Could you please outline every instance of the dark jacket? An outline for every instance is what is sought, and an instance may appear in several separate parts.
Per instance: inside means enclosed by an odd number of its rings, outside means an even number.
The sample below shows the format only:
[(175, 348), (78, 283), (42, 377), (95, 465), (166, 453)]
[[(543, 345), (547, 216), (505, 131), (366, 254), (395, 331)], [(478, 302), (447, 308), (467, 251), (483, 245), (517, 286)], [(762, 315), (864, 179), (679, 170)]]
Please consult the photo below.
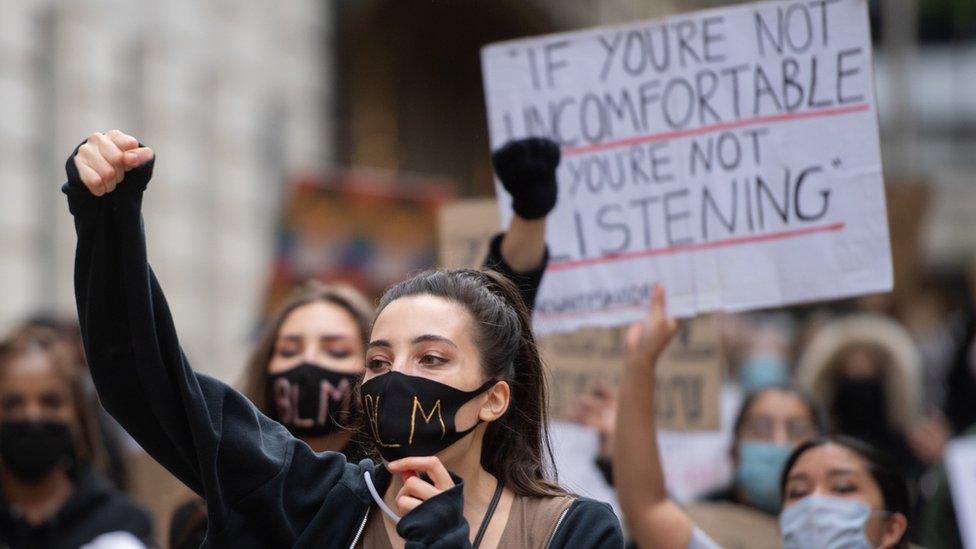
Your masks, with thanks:
[[(367, 472), (375, 478), (380, 470), (368, 459), (352, 464), (340, 453), (315, 453), (305, 444), (290, 435), (284, 427), (261, 414), (246, 398), (218, 380), (193, 371), (181, 349), (163, 292), (148, 264), (140, 205), (152, 171), (152, 162), (130, 172), (113, 193), (97, 198), (82, 185), (71, 157), (67, 163), (68, 182), (64, 185), (78, 238), (75, 267), (76, 302), (89, 365), (103, 405), (148, 452), (179, 479), (207, 500), (209, 528), (208, 541), (212, 546), (257, 547), (351, 547), (360, 534), (372, 502), (363, 477)], [(402, 519), (397, 528), (410, 547), (466, 547), (468, 526), (461, 512), (463, 482), (421, 505)], [(580, 499), (565, 517), (551, 547), (619, 547), (623, 544), (619, 524), (607, 505)]]
[(121, 531), (130, 533), (147, 545), (152, 542), (152, 521), (147, 513), (127, 497), (113, 488), (108, 481), (83, 464), (70, 471), (75, 488), (70, 497), (54, 516), (40, 525), (27, 524), (9, 505), (0, 493), (0, 549), (74, 549), (90, 542), (102, 534)]

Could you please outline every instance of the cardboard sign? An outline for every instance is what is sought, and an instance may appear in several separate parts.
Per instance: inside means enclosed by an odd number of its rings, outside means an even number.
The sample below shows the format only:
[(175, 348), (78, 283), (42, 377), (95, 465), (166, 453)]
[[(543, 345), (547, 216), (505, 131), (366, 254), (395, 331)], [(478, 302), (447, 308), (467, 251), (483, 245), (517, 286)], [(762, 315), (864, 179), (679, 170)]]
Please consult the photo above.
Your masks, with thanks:
[[(691, 430), (712, 430), (718, 428), (720, 422), (719, 403), (722, 369), (720, 360), (719, 335), (713, 318), (701, 317), (687, 323), (659, 362), (656, 395), (658, 427), (662, 429)], [(624, 350), (623, 328), (610, 329), (588, 329), (569, 334), (553, 334), (539, 338), (538, 342), (544, 362), (550, 369), (550, 411), (552, 419), (565, 419), (570, 416), (575, 399), (601, 380), (615, 387), (619, 379)], [(443, 206), (439, 212), (440, 255), (442, 267), (451, 268), (479, 267), (485, 255), (489, 238), (499, 230), (496, 206), (491, 198), (456, 202)]]
[[(554, 256), (537, 300), (535, 322), (538, 332), (571, 331), (584, 326), (615, 327), (643, 316), (653, 283), (664, 285), (672, 314), (682, 317), (715, 310), (735, 311), (887, 291), (893, 286), (873, 82), (867, 1), (861, 0), (801, 0), (746, 4), (664, 18), (493, 44), (482, 49), (482, 64), (491, 146), (527, 136), (547, 136), (562, 145), (558, 205), (550, 217), (547, 239)], [(503, 224), (511, 216), (509, 195), (497, 185)]]

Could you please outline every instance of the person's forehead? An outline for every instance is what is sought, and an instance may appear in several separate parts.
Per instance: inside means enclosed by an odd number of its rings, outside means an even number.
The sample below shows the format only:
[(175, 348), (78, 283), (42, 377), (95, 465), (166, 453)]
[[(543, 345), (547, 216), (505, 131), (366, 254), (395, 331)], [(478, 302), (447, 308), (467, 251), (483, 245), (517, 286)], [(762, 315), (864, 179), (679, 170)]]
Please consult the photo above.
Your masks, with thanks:
[(452, 339), (470, 337), (473, 323), (470, 313), (459, 303), (441, 297), (429, 295), (415, 295), (397, 299), (386, 306), (377, 318), (373, 327), (371, 339), (386, 339), (397, 338), (412, 339), (426, 335), (435, 335)]
[(763, 392), (756, 396), (747, 413), (748, 418), (762, 417), (779, 418), (788, 418), (799, 415), (808, 416), (809, 412), (806, 405), (800, 397), (792, 392), (775, 389), (771, 389)]
[(301, 335), (309, 333), (324, 335), (357, 336), (359, 328), (351, 314), (344, 308), (334, 303), (322, 301), (316, 301), (298, 307), (288, 313), (279, 330), (278, 336)]
[(42, 359), (40, 360), (27, 360), (15, 363), (10, 363), (0, 370), (0, 394), (8, 394), (12, 392), (36, 394), (55, 392), (67, 393), (71, 391), (70, 382), (57, 372), (49, 360)]
[(852, 451), (840, 445), (829, 443), (808, 450), (798, 459), (794, 467), (794, 471), (803, 471), (825, 479), (830, 476), (857, 475), (867, 474), (867, 465), (865, 460)]

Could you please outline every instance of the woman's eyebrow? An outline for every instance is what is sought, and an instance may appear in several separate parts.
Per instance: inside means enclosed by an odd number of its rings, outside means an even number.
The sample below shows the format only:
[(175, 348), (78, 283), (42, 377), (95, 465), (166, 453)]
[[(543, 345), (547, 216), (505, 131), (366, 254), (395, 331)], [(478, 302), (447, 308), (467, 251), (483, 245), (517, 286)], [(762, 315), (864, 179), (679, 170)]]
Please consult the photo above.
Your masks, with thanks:
[(853, 469), (843, 468), (835, 468), (828, 470), (827, 476), (830, 477), (856, 475), (857, 471)]
[(457, 345), (452, 341), (445, 337), (432, 334), (426, 334), (417, 337), (413, 339), (411, 343), (415, 344), (427, 342), (438, 342), (445, 343), (457, 349)]
[(800, 471), (802, 472), (796, 472), (792, 473), (788, 476), (787, 481), (804, 480), (808, 479), (807, 473)]
[(367, 347), (369, 349), (376, 347), (392, 348), (391, 343), (387, 340), (374, 340), (370, 341)]

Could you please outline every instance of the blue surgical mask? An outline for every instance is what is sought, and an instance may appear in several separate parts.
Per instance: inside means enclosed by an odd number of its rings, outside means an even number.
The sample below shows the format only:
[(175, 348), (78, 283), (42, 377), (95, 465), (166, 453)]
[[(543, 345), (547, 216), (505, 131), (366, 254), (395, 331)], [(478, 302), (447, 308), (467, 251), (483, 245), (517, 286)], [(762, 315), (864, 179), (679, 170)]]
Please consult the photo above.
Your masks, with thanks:
[(854, 500), (832, 497), (811, 495), (804, 498), (783, 511), (779, 518), (783, 549), (804, 549), (808, 548), (829, 549), (865, 549), (873, 547), (866, 536), (865, 526), (872, 512), (868, 505)]
[(745, 393), (749, 394), (768, 387), (783, 385), (789, 382), (788, 363), (781, 357), (766, 355), (747, 356), (740, 364), (738, 372), (740, 382)]
[(770, 514), (774, 514), (779, 511), (781, 500), (780, 488), (779, 483), (782, 470), (792, 450), (790, 446), (763, 442), (743, 441), (738, 444), (738, 463), (735, 473), (736, 486), (742, 490), (749, 504)]

